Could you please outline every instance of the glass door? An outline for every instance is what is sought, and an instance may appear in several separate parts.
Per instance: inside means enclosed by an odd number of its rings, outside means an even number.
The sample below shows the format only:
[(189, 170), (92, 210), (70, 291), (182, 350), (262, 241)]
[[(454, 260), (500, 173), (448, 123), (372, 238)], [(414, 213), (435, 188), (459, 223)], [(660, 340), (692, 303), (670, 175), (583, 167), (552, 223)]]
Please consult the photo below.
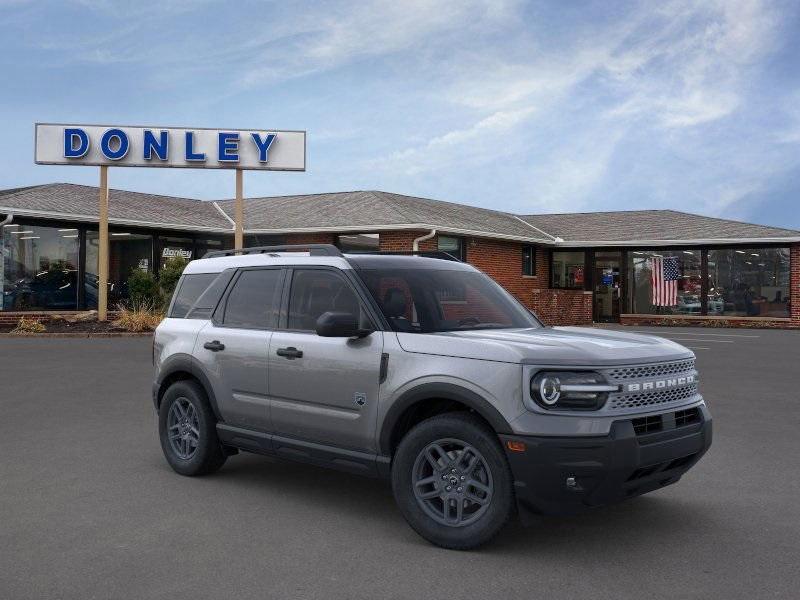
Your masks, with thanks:
[(594, 322), (618, 322), (620, 313), (621, 285), (621, 268), (622, 256), (621, 251), (595, 251), (594, 256), (593, 274), (594, 298)]

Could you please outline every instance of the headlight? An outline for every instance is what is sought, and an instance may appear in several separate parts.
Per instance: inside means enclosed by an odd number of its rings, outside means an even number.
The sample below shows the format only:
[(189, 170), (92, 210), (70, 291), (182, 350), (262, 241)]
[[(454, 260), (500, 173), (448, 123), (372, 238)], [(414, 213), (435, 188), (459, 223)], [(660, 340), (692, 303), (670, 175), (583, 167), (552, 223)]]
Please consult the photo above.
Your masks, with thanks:
[(606, 400), (609, 392), (618, 391), (619, 385), (609, 385), (604, 377), (598, 373), (589, 372), (550, 371), (537, 373), (531, 380), (530, 387), (530, 396), (540, 407), (551, 410), (596, 410), (602, 407)]

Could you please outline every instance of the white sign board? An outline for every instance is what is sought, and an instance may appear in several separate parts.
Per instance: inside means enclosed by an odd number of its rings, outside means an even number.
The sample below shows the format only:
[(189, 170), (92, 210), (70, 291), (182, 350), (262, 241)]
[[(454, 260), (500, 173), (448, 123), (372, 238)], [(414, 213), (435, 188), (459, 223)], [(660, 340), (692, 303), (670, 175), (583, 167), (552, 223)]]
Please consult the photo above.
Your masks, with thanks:
[(253, 130), (84, 125), (37, 123), (35, 127), (35, 163), (40, 164), (97, 166), (247, 169), (254, 170), (305, 171), (306, 135), (303, 131)]

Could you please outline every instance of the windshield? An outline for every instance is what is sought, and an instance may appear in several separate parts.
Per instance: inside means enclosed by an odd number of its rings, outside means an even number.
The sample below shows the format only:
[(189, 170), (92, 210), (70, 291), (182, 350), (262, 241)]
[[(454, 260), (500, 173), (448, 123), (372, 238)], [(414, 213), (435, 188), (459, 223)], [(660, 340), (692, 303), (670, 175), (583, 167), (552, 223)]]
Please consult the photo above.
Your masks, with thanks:
[(486, 275), (477, 272), (456, 270), (412, 269), (394, 269), (390, 270), (362, 270), (358, 271), (394, 330), (400, 332), (426, 333), (488, 329), (521, 328), (541, 327), (540, 322), (512, 296)]

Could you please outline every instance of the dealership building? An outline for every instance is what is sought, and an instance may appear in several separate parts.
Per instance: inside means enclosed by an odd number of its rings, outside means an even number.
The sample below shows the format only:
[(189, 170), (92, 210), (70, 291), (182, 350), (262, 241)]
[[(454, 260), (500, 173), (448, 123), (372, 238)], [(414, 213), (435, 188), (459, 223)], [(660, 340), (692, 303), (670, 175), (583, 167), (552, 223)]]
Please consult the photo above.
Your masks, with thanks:
[[(331, 243), (346, 251), (445, 251), (487, 273), (550, 325), (608, 322), (659, 324), (667, 323), (800, 328), (800, 232), (667, 210), (522, 215), (378, 191), (359, 191), (245, 199), (245, 246), (288, 244)], [(95, 308), (98, 296), (98, 187), (56, 183), (0, 191), (0, 248), (0, 322), (14, 321), (22, 313), (42, 316)], [(197, 258), (209, 251), (234, 247), (234, 200), (208, 201), (111, 189), (109, 201), (110, 246), (109, 305), (127, 298), (127, 279), (135, 268), (157, 273), (169, 257)], [(457, 289), (447, 301), (459, 302)]]

